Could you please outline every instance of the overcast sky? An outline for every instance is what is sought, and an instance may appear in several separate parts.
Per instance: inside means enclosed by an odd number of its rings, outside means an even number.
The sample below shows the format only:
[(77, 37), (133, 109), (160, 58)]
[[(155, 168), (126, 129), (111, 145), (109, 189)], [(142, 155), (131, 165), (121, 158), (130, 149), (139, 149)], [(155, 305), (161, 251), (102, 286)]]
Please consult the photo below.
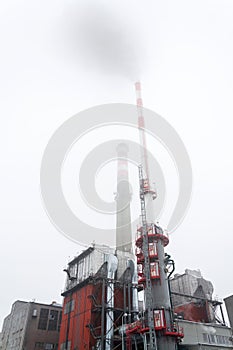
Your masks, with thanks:
[[(62, 236), (51, 223), (44, 210), (41, 198), (39, 178), (41, 161), (44, 150), (51, 136), (60, 125), (73, 115), (85, 109), (96, 105), (115, 102), (135, 103), (133, 80), (141, 79), (143, 87), (144, 105), (161, 115), (177, 130), (187, 149), (192, 163), (194, 181), (192, 201), (188, 212), (181, 226), (171, 236), (167, 250), (176, 261), (176, 273), (183, 273), (185, 268), (200, 269), (204, 277), (212, 281), (215, 295), (222, 298), (233, 294), (232, 265), (232, 232), (233, 162), (232, 158), (233, 140), (232, 134), (233, 96), (233, 0), (187, 0), (106, 1), (102, 0), (95, 3), (90, 1), (38, 0), (12, 0), (1, 3), (0, 19), (1, 53), (0, 78), (1, 118), (1, 171), (0, 222), (1, 238), (0, 253), (1, 288), (0, 323), (9, 312), (11, 304), (17, 299), (42, 302), (62, 301), (60, 294), (65, 282), (65, 275), (62, 271), (68, 260), (84, 248)], [(158, 156), (168, 184), (167, 197), (168, 206), (175, 201), (177, 182), (175, 171), (158, 145)], [(114, 191), (114, 181), (105, 187), (101, 186), (108, 172), (103, 170), (98, 179), (100, 195), (107, 200)], [(88, 136), (84, 144), (92, 148), (103, 138), (115, 137), (115, 133), (102, 130), (99, 137)], [(74, 159), (66, 164), (64, 175), (64, 191), (71, 192), (69, 178), (77, 169), (69, 169), (74, 163)], [(125, 130), (115, 132), (119, 137), (131, 135)], [(95, 36), (91, 35), (96, 28), (101, 31)], [(78, 163), (78, 150), (73, 151)]]

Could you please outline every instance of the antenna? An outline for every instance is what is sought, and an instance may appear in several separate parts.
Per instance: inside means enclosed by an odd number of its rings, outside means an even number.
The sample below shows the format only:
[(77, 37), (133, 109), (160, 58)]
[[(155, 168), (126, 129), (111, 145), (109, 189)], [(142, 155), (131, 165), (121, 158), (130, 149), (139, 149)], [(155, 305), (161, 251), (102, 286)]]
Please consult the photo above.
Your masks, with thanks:
[(145, 178), (148, 182), (148, 186), (150, 186), (150, 179), (149, 168), (147, 150), (146, 138), (145, 129), (145, 122), (143, 112), (143, 104), (141, 90), (141, 85), (140, 81), (135, 83), (136, 94), (136, 98), (138, 117), (138, 127), (139, 131), (140, 143), (142, 147), (141, 154), (141, 161), (144, 172), (146, 176)]
[(176, 329), (174, 321), (171, 303), (168, 279), (171, 275), (167, 275), (167, 265), (168, 261), (165, 258), (165, 254), (164, 247), (169, 243), (169, 239), (164, 233), (161, 227), (155, 224), (154, 212), (154, 200), (156, 197), (156, 193), (150, 186), (150, 177), (146, 143), (145, 124), (143, 113), (143, 105), (141, 93), (141, 83), (137, 81), (135, 85), (136, 91), (138, 118), (138, 127), (140, 136), (141, 152), (141, 164), (139, 168), (140, 197), (141, 211), (141, 226), (137, 229), (136, 250), (138, 269), (138, 284), (144, 289), (145, 309), (147, 321), (148, 332), (145, 336), (145, 340), (148, 345), (148, 349), (153, 350), (176, 350), (178, 339), (182, 338), (183, 334)]
[(153, 201), (157, 196), (156, 191), (152, 187), (150, 181), (151, 181), (147, 150), (144, 115), (143, 114), (143, 104), (141, 90), (141, 85), (140, 81), (135, 83), (136, 94), (136, 98), (138, 118), (138, 127), (140, 140), (141, 150), (141, 164), (143, 176), (141, 185), (145, 193), (145, 198), (147, 210), (147, 223), (154, 223), (155, 218), (154, 216), (155, 210)]

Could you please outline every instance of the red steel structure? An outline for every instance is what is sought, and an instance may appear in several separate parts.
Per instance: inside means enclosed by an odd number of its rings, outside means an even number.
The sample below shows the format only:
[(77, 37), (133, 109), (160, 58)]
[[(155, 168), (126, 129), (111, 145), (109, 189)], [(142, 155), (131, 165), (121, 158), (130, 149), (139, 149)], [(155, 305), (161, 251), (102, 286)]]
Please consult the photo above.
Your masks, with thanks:
[[(59, 350), (66, 350), (105, 349), (112, 349), (116, 346), (121, 346), (122, 338), (118, 330), (122, 327), (123, 320), (125, 323), (124, 315), (131, 315), (131, 319), (134, 319), (136, 313), (133, 309), (133, 304), (132, 300), (134, 287), (132, 281), (133, 271), (132, 264), (129, 264), (124, 273), (119, 280), (108, 278), (108, 262), (104, 260), (105, 252), (100, 252), (96, 253), (94, 247), (90, 247), (68, 264), (67, 273), (67, 281), (66, 290), (63, 292), (64, 300), (59, 345)], [(91, 261), (93, 253), (95, 262), (97, 266), (101, 263), (100, 257), (102, 254), (103, 263), (97, 271), (84, 278), (78, 282), (78, 269), (83, 267), (83, 274), (86, 265)], [(107, 338), (107, 328), (109, 328), (108, 318), (110, 310), (113, 314), (112, 333), (113, 335), (109, 341)], [(109, 290), (110, 286), (113, 290), (113, 303), (109, 298)]]
[(84, 348), (90, 349), (93, 344), (93, 341), (90, 330), (86, 326), (91, 323), (91, 315), (92, 301), (88, 296), (94, 293), (94, 284), (88, 284), (85, 286), (77, 290), (64, 295), (65, 296), (64, 303), (62, 321), (60, 335), (59, 345), (59, 349), (73, 349), (77, 348), (79, 349)]

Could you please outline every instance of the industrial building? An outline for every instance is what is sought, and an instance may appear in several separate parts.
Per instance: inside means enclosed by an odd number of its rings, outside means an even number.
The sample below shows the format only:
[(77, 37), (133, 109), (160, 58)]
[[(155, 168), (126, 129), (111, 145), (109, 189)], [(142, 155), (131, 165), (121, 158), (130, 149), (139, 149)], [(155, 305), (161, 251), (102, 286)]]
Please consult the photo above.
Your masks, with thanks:
[[(110, 349), (123, 349), (123, 340), (126, 349), (145, 349), (142, 335), (143, 327), (148, 331), (143, 322), (147, 322), (144, 317), (145, 309), (142, 300), (136, 307), (133, 302), (133, 293), (140, 291), (143, 287), (140, 280), (143, 276), (139, 269), (139, 281), (135, 284), (133, 265), (126, 262), (130, 259), (125, 259), (125, 272), (118, 280), (115, 275), (113, 281), (108, 275), (108, 257), (115, 252), (112, 248), (104, 246), (93, 245), (70, 262), (66, 271), (67, 275), (67, 280), (63, 296), (65, 297), (64, 302), (60, 339), (60, 349), (105, 349), (108, 340), (106, 329), (109, 311), (111, 311), (112, 323), (110, 322), (112, 329), (112, 341)], [(176, 275), (170, 280), (171, 294), (173, 303), (174, 319), (173, 332), (179, 333), (180, 341), (176, 349), (185, 350), (199, 349), (214, 350), (233, 349), (232, 336), (232, 329), (226, 325), (221, 309), (222, 302), (212, 299), (213, 287), (211, 282), (204, 279), (199, 271), (186, 269), (184, 274)], [(161, 319), (159, 314), (155, 328), (165, 329), (165, 325), (160, 323)], [(111, 288), (110, 299), (107, 299), (108, 288)], [(154, 257), (155, 251), (150, 248), (150, 255)], [(141, 262), (142, 256), (137, 253), (137, 260)], [(158, 278), (153, 272), (152, 277)], [(167, 327), (167, 332), (171, 330)], [(218, 312), (222, 318), (219, 317)]]
[(186, 269), (184, 274), (175, 274), (173, 278), (170, 281), (172, 301), (174, 312), (186, 320), (197, 322), (211, 323), (215, 323), (218, 317), (216, 312), (218, 308), (221, 314), (222, 320), (218, 322), (225, 324), (225, 322), (222, 310), (221, 302), (213, 299), (213, 286), (211, 282), (203, 278), (199, 270), (192, 270)]
[[(140, 82), (135, 84), (136, 88), (138, 119), (138, 126), (142, 149), (141, 162), (138, 167), (139, 173), (139, 198), (141, 211), (139, 223), (136, 234), (132, 234), (130, 210), (130, 194), (128, 181), (127, 146), (120, 143), (116, 150), (118, 157), (117, 188), (116, 205), (117, 209), (116, 226), (116, 248), (94, 244), (85, 250), (70, 262), (65, 270), (67, 276), (65, 288), (62, 294), (64, 298), (63, 310), (59, 343), (59, 350), (112, 350), (116, 349), (127, 350), (194, 350), (233, 349), (232, 340), (232, 330), (225, 325), (220, 302), (212, 299), (213, 287), (211, 283), (203, 278), (200, 271), (186, 270), (183, 275), (173, 275), (175, 268), (174, 260), (164, 251), (170, 240), (161, 227), (155, 223), (154, 212), (154, 201), (157, 195), (152, 183), (146, 148), (145, 126)], [(216, 311), (219, 306), (222, 319), (220, 319)]]
[(54, 302), (50, 305), (33, 302), (27, 302), (17, 300), (12, 306), (10, 313), (4, 320), (1, 336), (1, 350), (29, 350), (44, 349), (49, 350), (54, 349), (58, 349), (59, 334), (62, 314), (62, 307)]
[[(116, 250), (103, 246), (94, 246), (90, 247), (70, 262), (65, 270), (67, 277), (66, 287), (63, 293), (64, 301), (59, 347), (60, 350), (92, 349), (110, 350), (117, 349), (128, 349), (175, 350), (183, 337), (183, 332), (175, 321), (171, 303), (169, 280), (174, 270), (174, 262), (164, 249), (168, 244), (169, 240), (160, 227), (154, 223), (154, 201), (157, 195), (151, 180), (146, 148), (145, 127), (140, 83), (135, 83), (138, 117), (138, 126), (142, 149), (141, 160), (139, 167), (140, 201), (141, 213), (135, 242), (132, 237), (130, 213), (130, 194), (128, 181), (127, 154), (127, 147), (121, 143), (117, 148), (118, 160), (117, 191)], [(143, 298), (143, 309), (139, 310), (138, 295), (141, 291)], [(133, 254), (132, 241), (137, 250)]]
[(173, 278), (170, 281), (170, 287), (174, 314), (179, 325), (183, 329), (184, 337), (182, 341), (179, 345), (179, 349), (220, 349), (233, 348), (232, 329), (226, 325), (224, 315), (222, 308), (222, 302), (213, 298), (213, 286), (211, 282), (203, 278), (200, 270), (194, 270), (186, 269), (184, 274), (175, 274)]
[(178, 325), (183, 328), (184, 336), (183, 340), (179, 345), (179, 350), (220, 350), (233, 349), (232, 334), (232, 328), (215, 323), (207, 323), (195, 322), (184, 320), (177, 320)]
[(111, 342), (117, 344), (121, 343), (121, 338), (119, 334), (119, 329), (124, 321), (124, 315), (131, 314), (132, 320), (138, 311), (135, 307), (133, 298), (134, 290), (137, 286), (134, 283), (134, 264), (130, 257), (129, 253), (127, 258), (122, 254), (121, 261), (121, 268), (125, 264), (124, 272), (116, 279), (116, 275), (118, 264), (118, 260), (109, 247), (93, 245), (69, 263), (67, 270), (67, 281), (64, 293), (64, 302), (60, 338), (60, 349), (89, 349), (109, 347)]
[(232, 330), (233, 328), (233, 295), (230, 296), (224, 299), (225, 304), (229, 320)]

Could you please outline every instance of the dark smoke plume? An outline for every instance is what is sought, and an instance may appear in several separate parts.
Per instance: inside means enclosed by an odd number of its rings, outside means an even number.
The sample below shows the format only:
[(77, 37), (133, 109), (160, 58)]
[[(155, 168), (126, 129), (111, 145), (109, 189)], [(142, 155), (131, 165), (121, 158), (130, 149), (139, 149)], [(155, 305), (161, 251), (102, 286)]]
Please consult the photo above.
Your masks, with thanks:
[[(67, 5), (64, 15), (63, 30), (63, 35), (65, 42), (64, 48), (69, 55), (78, 63), (84, 63), (91, 70), (100, 70), (107, 74), (114, 74), (124, 76), (133, 80), (138, 79), (140, 72), (141, 51), (139, 47), (138, 38), (136, 27), (130, 20), (130, 14), (123, 17), (119, 11), (114, 11), (114, 3), (108, 4), (104, 1), (88, 2)], [(108, 6), (112, 6), (111, 10)]]

